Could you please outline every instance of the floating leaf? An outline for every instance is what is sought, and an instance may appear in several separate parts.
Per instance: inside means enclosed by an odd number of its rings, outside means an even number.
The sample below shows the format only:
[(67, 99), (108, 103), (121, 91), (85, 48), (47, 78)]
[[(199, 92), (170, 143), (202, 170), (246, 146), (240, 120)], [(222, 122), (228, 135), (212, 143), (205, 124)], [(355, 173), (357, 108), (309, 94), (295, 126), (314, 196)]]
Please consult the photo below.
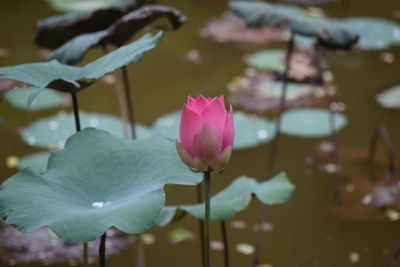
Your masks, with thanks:
[(293, 9), (285, 8), (264, 2), (252, 1), (234, 1), (230, 3), (230, 8), (233, 12), (244, 20), (249, 27), (258, 27), (266, 25), (277, 27), (282, 27), (297, 34), (316, 38), (320, 43), (329, 48), (349, 49), (357, 43), (359, 35), (326, 19), (315, 18), (307, 16), (298, 11), (298, 8)]
[[(294, 136), (307, 138), (316, 137), (322, 137), (331, 135), (330, 122), (330, 113), (327, 109), (311, 108), (298, 108), (300, 109), (295, 109), (284, 112), (282, 116), (282, 124), (281, 129), (283, 133)], [(335, 123), (335, 130), (340, 131), (347, 123), (347, 118), (343, 114), (335, 113), (334, 119)]]
[[(215, 195), (211, 197), (211, 206), (210, 221), (221, 221), (226, 220), (232, 217), (237, 213), (245, 209), (248, 205), (251, 199), (251, 196), (254, 195), (263, 203), (268, 205), (279, 204), (287, 201), (290, 197), (294, 189), (294, 185), (290, 182), (285, 173), (280, 173), (267, 181), (258, 183), (254, 178), (243, 176), (237, 178), (227, 187)], [(165, 207), (157, 221), (158, 226), (163, 226), (172, 222), (182, 219), (186, 212), (197, 218), (202, 219), (204, 218), (204, 203), (201, 204), (187, 205)]]
[(225, 12), (222, 17), (208, 22), (202, 33), (207, 37), (221, 43), (229, 42), (242, 44), (259, 45), (263, 45), (279, 41), (283, 39), (283, 30), (276, 27), (264, 26), (258, 29), (251, 29), (246, 27), (245, 23), (242, 19), (235, 15), (230, 12)]
[(6, 157), (6, 166), (9, 168), (14, 168), (18, 166), (19, 162), (19, 158), (13, 155)]
[(8, 179), (1, 185), (0, 198), (0, 214), (7, 224), (13, 224), (20, 232), (30, 232), (42, 226), (47, 226), (61, 238), (74, 242), (84, 242), (96, 239), (112, 226), (124, 232), (131, 233), (141, 233), (153, 225), (161, 212), (164, 205), (164, 195), (163, 188), (165, 184), (180, 184), (193, 185), (201, 182), (201, 175), (193, 173), (182, 163), (177, 154), (174, 143), (161, 138), (152, 138), (137, 140), (129, 140), (113, 136), (103, 131), (90, 128), (77, 133), (68, 140), (64, 149), (51, 154), (46, 172), (42, 176), (28, 168)]
[(48, 0), (52, 7), (57, 10), (63, 12), (67, 12), (88, 11), (92, 11), (110, 6), (130, 2), (127, 0)]
[(272, 179), (266, 181), (261, 183), (256, 187), (255, 186), (254, 192), (256, 196), (262, 203), (270, 205), (283, 203), (287, 201), (290, 197), (295, 188), (293, 184), (292, 185), (287, 176), (284, 172), (281, 172)]
[[(30, 233), (21, 233), (15, 230), (13, 226), (4, 225), (0, 235), (0, 248), (4, 253), (0, 253), (0, 259), (4, 262), (10, 265), (19, 265), (36, 262), (46, 265), (69, 262), (69, 264), (78, 265), (82, 260), (82, 244), (65, 241), (55, 236), (53, 232), (46, 227), (42, 227), (37, 230)], [(113, 228), (107, 232), (107, 256), (119, 254), (134, 241), (134, 237), (125, 235)], [(98, 240), (89, 243), (89, 250), (90, 262), (98, 256), (99, 238)]]
[(105, 30), (82, 34), (77, 36), (61, 46), (51, 54), (50, 59), (55, 59), (62, 63), (72, 65), (79, 63), (83, 58), (86, 52), (90, 49), (97, 46), (102, 46), (112, 44), (118, 47), (122, 45), (127, 41), (135, 34), (149, 24), (155, 20), (162, 17), (167, 17), (171, 23), (173, 28), (176, 29), (180, 27), (186, 21), (186, 17), (178, 10), (170, 7), (159, 5), (152, 5), (140, 8), (125, 15)]
[(48, 89), (41, 90), (40, 96), (36, 97), (31, 105), (29, 107), (28, 100), (29, 96), (39, 88), (31, 87), (21, 87), (19, 88), (15, 88), (14, 90), (10, 90), (5, 93), (5, 99), (13, 106), (20, 109), (38, 110), (54, 108), (66, 105), (69, 101), (65, 94)]
[[(231, 91), (230, 100), (232, 104), (243, 106), (245, 108), (250, 111), (262, 113), (266, 111), (279, 109), (280, 103), (280, 98), (283, 86), (282, 81), (276, 80), (274, 76), (269, 73), (255, 71), (254, 69), (247, 69), (244, 75), (235, 78), (228, 86), (230, 93)], [(302, 84), (289, 82), (287, 87), (286, 102), (286, 108), (293, 108), (307, 106), (327, 106), (327, 101), (326, 96), (329, 92), (331, 94), (335, 92), (335, 88), (331, 86), (321, 86), (310, 84)]]
[[(23, 140), (30, 145), (42, 148), (63, 148), (66, 140), (73, 134), (76, 133), (74, 115), (71, 113), (59, 112), (57, 115), (39, 120), (32, 123), (22, 130), (21, 135)], [(120, 118), (110, 115), (98, 113), (80, 113), (81, 128), (92, 127), (108, 131), (110, 133), (116, 136), (123, 137), (123, 123)], [(140, 124), (136, 124), (136, 128), (139, 138), (148, 138), (152, 133), (147, 127)]]
[(253, 245), (246, 243), (240, 243), (236, 245), (236, 251), (242, 254), (246, 255), (250, 255), (254, 253), (255, 249)]
[(46, 171), (47, 165), (48, 160), (50, 156), (50, 152), (38, 152), (31, 154), (21, 157), (17, 166), (19, 170), (22, 170), (29, 167), (33, 169), (35, 171), (39, 173), (42, 173)]
[(327, 3), (333, 2), (344, 1), (342, 0), (283, 0), (286, 2), (290, 2), (298, 4), (308, 5), (311, 6)]
[(27, 83), (39, 88), (48, 88), (65, 92), (76, 92), (85, 88), (108, 73), (112, 72), (118, 68), (133, 62), (138, 62), (141, 58), (144, 52), (152, 49), (162, 37), (162, 31), (155, 35), (147, 34), (131, 44), (121, 47), (106, 55), (82, 67), (74, 67), (62, 64), (55, 60), (49, 62), (33, 63), (0, 68), (0, 79), (4, 78)]
[(381, 106), (385, 108), (400, 108), (400, 85), (395, 85), (381, 92), (376, 95), (376, 99)]
[(357, 263), (360, 259), (360, 254), (357, 252), (350, 252), (349, 255), (349, 259), (350, 263)]
[[(235, 112), (233, 118), (234, 116), (235, 138), (234, 149), (241, 149), (253, 147), (261, 144), (266, 143), (274, 138), (274, 123), (264, 118), (254, 115), (249, 115), (242, 112)], [(180, 111), (176, 111), (164, 115), (156, 120), (153, 126), (154, 131), (172, 140), (177, 140), (179, 137)]]
[(252, 67), (259, 69), (266, 70), (271, 70), (281, 72), (283, 72), (285, 68), (285, 64), (284, 60), (285, 56), (285, 50), (283, 49), (269, 49), (261, 51), (255, 53), (251, 55), (246, 58), (246, 63)]
[(83, 33), (99, 31), (108, 27), (126, 13), (132, 10), (139, 8), (145, 0), (130, 0), (129, 2), (125, 1), (119, 4), (110, 6), (92, 11), (84, 12), (75, 12), (54, 16), (44, 19), (39, 20), (36, 24), (37, 31), (36, 31), (34, 39), (35, 43), (42, 47), (50, 49), (55, 49), (74, 37)]
[(393, 45), (400, 45), (400, 24), (396, 23), (396, 22), (384, 19), (371, 17), (350, 17), (350, 18), (334, 21), (339, 25), (350, 30), (359, 34), (360, 38), (357, 47), (363, 50), (379, 50), (387, 48)]

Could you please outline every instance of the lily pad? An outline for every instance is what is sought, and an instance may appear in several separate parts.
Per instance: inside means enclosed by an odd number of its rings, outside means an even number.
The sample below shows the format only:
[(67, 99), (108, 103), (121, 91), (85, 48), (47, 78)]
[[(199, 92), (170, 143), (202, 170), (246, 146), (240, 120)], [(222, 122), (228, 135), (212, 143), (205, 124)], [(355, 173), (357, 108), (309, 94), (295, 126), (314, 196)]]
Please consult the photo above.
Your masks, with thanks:
[(83, 33), (99, 31), (108, 27), (126, 13), (130, 11), (138, 8), (143, 4), (145, 0), (130, 0), (129, 2), (125, 1), (120, 4), (110, 6), (92, 11), (83, 12), (83, 11), (67, 13), (67, 14), (58, 15), (39, 20), (36, 24), (36, 31), (34, 39), (35, 43), (42, 47), (50, 49), (55, 49), (74, 37)]
[(162, 31), (155, 35), (147, 34), (131, 44), (121, 47), (106, 55), (82, 67), (74, 67), (62, 64), (55, 60), (48, 62), (32, 63), (0, 68), (0, 78), (15, 80), (29, 84), (39, 88), (48, 88), (64, 92), (77, 92), (87, 87), (105, 75), (114, 71), (119, 68), (132, 62), (138, 62), (142, 57), (143, 53), (155, 47), (162, 37)]
[(32, 154), (31, 154), (21, 157), (19, 160), (17, 167), (20, 170), (22, 170), (29, 167), (33, 169), (35, 171), (39, 173), (42, 173), (46, 171), (47, 165), (48, 160), (50, 156), (50, 152), (37, 152)]
[[(282, 81), (276, 80), (276, 77), (266, 72), (260, 72), (253, 69), (247, 69), (244, 75), (234, 78), (233, 80), (228, 86), (230, 93), (230, 100), (232, 104), (239, 105), (250, 111), (261, 113), (271, 110), (277, 110), (280, 105), (280, 98), (282, 90)], [(335, 93), (335, 88), (332, 86), (321, 86), (310, 84), (302, 84), (289, 82), (287, 87), (286, 104), (286, 108), (294, 108), (308, 106), (326, 106), (327, 102), (326, 95)]]
[[(226, 220), (232, 217), (237, 213), (245, 209), (250, 202), (253, 195), (260, 201), (265, 204), (270, 205), (278, 204), (286, 202), (290, 197), (294, 189), (294, 185), (290, 182), (285, 173), (282, 172), (267, 181), (258, 183), (254, 178), (243, 176), (237, 178), (227, 187), (215, 195), (211, 197), (211, 206), (210, 221), (221, 221)], [(186, 205), (165, 207), (157, 221), (158, 226), (163, 226), (167, 224), (183, 218), (186, 213), (188, 213), (197, 218), (204, 219), (204, 203), (202, 204)]]
[(33, 102), (30, 106), (28, 102), (29, 96), (38, 89), (34, 87), (20, 87), (12, 90), (7, 91), (5, 94), (5, 99), (13, 106), (17, 108), (27, 110), (27, 109), (32, 110), (38, 110), (56, 108), (62, 106), (66, 106), (69, 102), (69, 98), (63, 93), (58, 92), (50, 89), (45, 88), (37, 98)]
[(265, 25), (284, 28), (291, 32), (301, 35), (312, 37), (317, 39), (319, 43), (329, 48), (340, 49), (350, 49), (358, 42), (358, 35), (355, 33), (327, 19), (316, 18), (305, 15), (298, 11), (298, 8), (284, 8), (269, 3), (256, 1), (234, 1), (230, 3), (230, 10), (243, 19), (248, 27), (260, 27)]
[[(274, 138), (274, 123), (266, 119), (256, 115), (251, 115), (241, 112), (234, 112), (235, 141), (234, 145), (234, 149), (241, 149), (253, 147), (268, 142)], [(153, 130), (158, 133), (172, 140), (178, 139), (179, 137), (180, 111), (176, 111), (164, 115), (157, 119), (153, 125)]]
[(176, 29), (186, 22), (186, 16), (182, 14), (178, 9), (160, 5), (149, 5), (126, 14), (106, 29), (89, 33), (79, 35), (69, 41), (58, 48), (51, 54), (50, 59), (53, 60), (55, 59), (62, 63), (72, 65), (79, 63), (90, 49), (97, 46), (102, 46), (110, 44), (114, 45), (118, 47), (122, 45), (127, 41), (135, 34), (152, 22), (162, 17), (168, 18), (173, 28)]
[(264, 26), (258, 29), (247, 28), (244, 21), (242, 19), (230, 12), (225, 12), (222, 17), (209, 21), (203, 30), (202, 29), (202, 34), (207, 37), (218, 42), (225, 43), (249, 44), (250, 45), (263, 45), (283, 40), (283, 30), (276, 27)]
[(63, 12), (69, 12), (88, 11), (92, 11), (114, 5), (128, 2), (128, 0), (48, 0), (52, 7), (57, 10)]
[[(325, 109), (315, 108), (298, 108), (300, 109), (295, 109), (284, 112), (282, 116), (282, 122), (281, 129), (282, 133), (293, 136), (308, 138), (317, 137), (323, 137), (331, 135), (330, 122), (330, 115), (329, 111)], [(340, 131), (347, 123), (347, 119), (345, 115), (338, 113), (336, 113), (334, 117), (335, 125), (335, 130)]]
[(51, 154), (47, 170), (42, 176), (28, 168), (6, 180), (1, 186), (0, 197), (0, 215), (7, 224), (15, 225), (16, 229), (22, 232), (29, 232), (46, 225), (58, 236), (63, 239), (74, 242), (85, 242), (93, 240), (100, 236), (109, 228), (113, 226), (122, 231), (130, 234), (143, 232), (153, 225), (164, 207), (164, 195), (163, 188), (165, 184), (176, 184), (193, 185), (201, 182), (201, 174), (192, 173), (182, 162), (177, 154), (174, 143), (158, 137), (136, 140), (129, 140), (117, 137), (103, 131), (90, 128), (81, 131), (69, 138), (64, 149)]
[(376, 99), (377, 101), (382, 107), (390, 109), (396, 109), (400, 108), (400, 85), (395, 85), (381, 92), (376, 95)]
[[(326, 64), (322, 62), (320, 56), (317, 57), (315, 53), (315, 49), (299, 46), (295, 46), (290, 62), (289, 80), (302, 83), (322, 83), (322, 74), (321, 72)], [(246, 59), (246, 63), (250, 66), (260, 70), (267, 70), (275, 72), (278, 79), (283, 79), (283, 73), (285, 69), (286, 52), (282, 49), (266, 49), (268, 50), (263, 50), (250, 55)], [(317, 64), (322, 67), (316, 67)], [(318, 63), (316, 60), (318, 57)]]
[[(67, 139), (76, 132), (74, 116), (72, 113), (59, 112), (57, 115), (39, 120), (32, 123), (26, 127), (21, 132), (21, 136), (24, 142), (35, 147), (43, 148), (62, 149), (64, 146)], [(107, 131), (112, 134), (119, 137), (123, 137), (123, 123), (121, 119), (112, 115), (97, 113), (80, 113), (81, 128), (92, 127)], [(146, 138), (153, 134), (148, 127), (140, 124), (136, 124), (136, 129), (138, 138)]]

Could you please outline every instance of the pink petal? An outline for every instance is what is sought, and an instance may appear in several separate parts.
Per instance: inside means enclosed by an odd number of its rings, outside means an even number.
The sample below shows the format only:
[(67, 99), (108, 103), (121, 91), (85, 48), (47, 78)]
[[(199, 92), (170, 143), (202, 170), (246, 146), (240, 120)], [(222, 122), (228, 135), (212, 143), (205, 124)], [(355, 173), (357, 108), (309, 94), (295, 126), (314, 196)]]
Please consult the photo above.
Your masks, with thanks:
[(194, 111), (200, 114), (204, 108), (208, 103), (208, 100), (204, 97), (202, 95), (198, 95), (190, 105), (189, 108)]
[(195, 99), (190, 96), (188, 96), (187, 103), (188, 106), (190, 107), (195, 100)]
[(221, 103), (219, 98), (214, 98), (203, 110), (201, 114), (204, 120), (212, 125), (217, 129), (219, 134), (222, 136), (224, 131), (225, 126), (227, 119), (227, 111), (226, 111), (224, 103)]
[(176, 148), (179, 156), (183, 162), (191, 168), (194, 168), (194, 166), (192, 162), (193, 160), (192, 158), (188, 152), (181, 143), (177, 140), (176, 141)]
[(233, 114), (233, 110), (231, 105), (230, 104), (230, 109), (228, 117), (226, 123), (223, 136), (223, 142), (222, 149), (224, 150), (227, 146), (233, 147), (234, 141), (234, 131)]
[(204, 162), (207, 166), (213, 166), (219, 160), (221, 151), (222, 141), (222, 137), (214, 127), (206, 122), (204, 122), (199, 132), (195, 135), (194, 140), (194, 147), (197, 155), (203, 163)]
[(219, 96), (218, 98), (221, 103), (221, 104), (225, 106), (224, 97), (223, 95)]
[(219, 172), (223, 170), (229, 162), (232, 150), (233, 149), (229, 146), (225, 148), (221, 154), (219, 159), (212, 167), (215, 172)]
[(183, 105), (185, 106), (182, 109), (181, 115), (180, 130), (180, 140), (182, 144), (192, 157), (194, 156), (193, 139), (195, 135), (200, 129), (201, 125), (202, 127), (203, 120), (201, 116), (187, 107), (187, 105)]

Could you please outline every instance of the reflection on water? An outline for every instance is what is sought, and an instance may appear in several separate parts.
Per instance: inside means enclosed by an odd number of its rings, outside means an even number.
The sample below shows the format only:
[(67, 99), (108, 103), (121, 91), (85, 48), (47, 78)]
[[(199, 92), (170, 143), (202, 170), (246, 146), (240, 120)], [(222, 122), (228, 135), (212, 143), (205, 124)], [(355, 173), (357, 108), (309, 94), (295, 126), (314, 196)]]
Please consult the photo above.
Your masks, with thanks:
[[(389, 266), (389, 259), (400, 241), (400, 229), (395, 211), (375, 210), (372, 215), (368, 211), (359, 213), (362, 207), (371, 207), (362, 203), (362, 198), (371, 193), (373, 189), (370, 174), (375, 171), (362, 164), (353, 169), (340, 158), (342, 173), (347, 174), (343, 178), (343, 194), (360, 209), (351, 210), (344, 199), (342, 204), (335, 204), (332, 197), (333, 184), (332, 177), (306, 165), (304, 159), (321, 139), (305, 139), (283, 136), (280, 141), (277, 170), (285, 170), (297, 186), (293, 197), (288, 203), (268, 208), (267, 219), (273, 225), (273, 229), (264, 233), (263, 257), (265, 266), (305, 266), (342, 267), (360, 265), (366, 267)], [(146, 55), (140, 64), (129, 65), (129, 74), (133, 84), (135, 110), (139, 121), (149, 126), (161, 115), (181, 108), (188, 94), (195, 95), (199, 93), (213, 96), (223, 93), (228, 94), (227, 86), (232, 79), (245, 71), (243, 56), (258, 50), (251, 48), (219, 43), (199, 36), (199, 31), (209, 20), (219, 17), (226, 8), (226, 1), (208, 0), (164, 0), (162, 4), (174, 6), (188, 15), (188, 23), (176, 32), (167, 33), (161, 45)], [(399, 112), (382, 109), (374, 100), (374, 95), (378, 91), (400, 82), (400, 47), (393, 47), (380, 51), (364, 52), (360, 51), (343, 54), (328, 52), (324, 55), (338, 92), (337, 101), (344, 102), (349, 123), (338, 135), (339, 147), (352, 158), (349, 148), (360, 149), (358, 155), (364, 154), (371, 134), (380, 122), (386, 124), (395, 144), (395, 152), (399, 152), (400, 136)], [(3, 0), (0, 19), (2, 25), (7, 25), (0, 28), (0, 66), (11, 65), (43, 60), (38, 49), (32, 42), (34, 21), (55, 14), (44, 1), (27, 0), (23, 1)], [(162, 228), (154, 227), (147, 233), (158, 237), (151, 242), (145, 243), (146, 266), (172, 266), (181, 267), (201, 265), (198, 240), (191, 242), (185, 240), (171, 247), (168, 234), (179, 227), (197, 235), (197, 222), (189, 216), (182, 221)], [(15, 109), (5, 102), (0, 102), (0, 117), (5, 120), (0, 125), (1, 148), (0, 158), (3, 162), (0, 167), (1, 180), (16, 172), (5, 165), (6, 158), (12, 155), (20, 156), (38, 151), (24, 144), (16, 130), (42, 117), (51, 117), (57, 110), (30, 112)], [(267, 152), (269, 144), (234, 152), (229, 166), (224, 173), (213, 178), (213, 191), (217, 192), (230, 183), (232, 178), (245, 174), (263, 180)], [(339, 2), (321, 5), (327, 15), (334, 17), (359, 16), (376, 16), (399, 21), (399, 0), (366, 1), (362, 0), (348, 0), (346, 6)], [(231, 245), (232, 266), (251, 266), (251, 251), (247, 248), (245, 255), (234, 249), (245, 244), (253, 245), (254, 233), (253, 226), (257, 219), (258, 204), (252, 203), (248, 209), (235, 217), (228, 228)], [(109, 113), (118, 116), (119, 111), (113, 88), (109, 85), (100, 82), (80, 94), (80, 105), (84, 111)], [(194, 187), (167, 187), (167, 204), (193, 203), (196, 199)], [(134, 266), (135, 254), (133, 244), (120, 256), (110, 257), (109, 266)], [(222, 266), (222, 252), (214, 249), (212, 253), (214, 266)], [(197, 51), (194, 56), (201, 55), (201, 60), (196, 65), (187, 60), (187, 55)], [(218, 224), (212, 227), (212, 240), (221, 241)], [(101, 55), (101, 51), (95, 50), (87, 54), (86, 63)], [(55, 132), (58, 124), (51, 120), (47, 126)], [(29, 144), (38, 143), (33, 135), (26, 138)], [(261, 130), (257, 132), (258, 138), (267, 138), (266, 133)], [(378, 211), (383, 220), (370, 220)], [(93, 208), (105, 207), (106, 203), (98, 201)], [(98, 121), (90, 119), (89, 126), (98, 126)], [(283, 48), (284, 44), (275, 44), (273, 48)], [(358, 214), (362, 215), (360, 220), (351, 220)], [(6, 266), (17, 263), (6, 260)], [(35, 252), (35, 258), (43, 255)], [(70, 107), (62, 110), (71, 111)], [(353, 181), (365, 182), (360, 184)]]

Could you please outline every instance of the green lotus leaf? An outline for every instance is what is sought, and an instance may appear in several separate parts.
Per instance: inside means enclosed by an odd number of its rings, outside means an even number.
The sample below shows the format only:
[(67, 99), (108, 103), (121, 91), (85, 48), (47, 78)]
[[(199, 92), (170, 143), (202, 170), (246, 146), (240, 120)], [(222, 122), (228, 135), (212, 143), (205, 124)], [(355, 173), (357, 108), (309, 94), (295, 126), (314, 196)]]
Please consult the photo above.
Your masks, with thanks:
[(281, 49), (269, 49), (261, 51), (252, 54), (246, 58), (246, 63), (250, 66), (259, 69), (266, 70), (270, 70), (278, 72), (283, 72), (285, 68), (285, 64), (284, 60), (285, 54), (285, 50)]
[[(281, 129), (282, 133), (293, 136), (308, 138), (313, 137), (323, 137), (331, 135), (330, 122), (330, 113), (328, 110), (319, 108), (301, 108), (297, 109), (294, 109), (284, 112), (282, 116), (282, 122)], [(335, 130), (340, 131), (347, 123), (347, 117), (344, 115), (339, 113), (335, 113), (334, 119), (335, 125)]]
[(50, 156), (50, 152), (37, 152), (32, 154), (26, 155), (20, 158), (17, 167), (20, 170), (22, 170), (29, 167), (35, 171), (39, 173), (42, 173), (46, 171), (47, 165), (48, 160)]
[(123, 46), (104, 56), (82, 67), (74, 67), (62, 64), (55, 60), (48, 62), (32, 63), (0, 68), (0, 79), (9, 79), (27, 83), (39, 88), (48, 88), (64, 92), (77, 92), (87, 87), (97, 80), (121, 67), (133, 62), (138, 62), (141, 58), (144, 52), (152, 49), (161, 39), (163, 34), (160, 31), (157, 35), (147, 34), (138, 40), (128, 45)]
[(133, 234), (143, 232), (153, 225), (164, 207), (164, 195), (163, 188), (165, 184), (172, 184), (193, 185), (199, 183), (202, 179), (201, 175), (191, 172), (182, 162), (177, 154), (174, 143), (158, 137), (136, 140), (130, 140), (117, 137), (103, 131), (88, 127), (69, 138), (64, 149), (51, 154), (46, 172), (41, 175), (28, 168), (6, 180), (1, 186), (0, 195), (0, 215), (7, 224), (13, 224), (20, 232), (27, 232), (32, 231), (42, 226), (47, 226), (61, 238), (74, 242), (85, 242), (93, 240), (100, 236), (109, 228), (113, 226), (124, 232)]
[[(251, 115), (241, 112), (234, 112), (235, 141), (234, 145), (234, 149), (243, 149), (257, 146), (268, 142), (274, 138), (274, 123), (266, 119), (256, 115)], [(179, 139), (180, 111), (176, 111), (164, 115), (157, 119), (153, 125), (153, 130), (158, 133), (172, 140)]]
[(92, 11), (120, 4), (127, 3), (130, 1), (126, 0), (48, 0), (52, 7), (57, 10), (63, 12), (83, 12)]
[(327, 19), (316, 18), (305, 15), (295, 9), (287, 9), (269, 3), (256, 1), (232, 1), (230, 4), (230, 8), (233, 12), (244, 20), (249, 27), (258, 27), (266, 25), (284, 28), (291, 32), (301, 35), (312, 37), (317, 39), (320, 43), (329, 48), (350, 49), (358, 42), (358, 35), (350, 30)]
[[(41, 148), (63, 148), (66, 140), (76, 131), (75, 126), (74, 115), (70, 113), (61, 112), (56, 115), (36, 121), (25, 127), (21, 132), (21, 136), (24, 142), (30, 145)], [(124, 128), (121, 119), (112, 115), (97, 113), (80, 113), (81, 128), (92, 127), (107, 131), (112, 134), (119, 137), (123, 137)], [(152, 135), (151, 129), (141, 124), (136, 124), (136, 129), (138, 138), (146, 138)]]
[(287, 201), (290, 197), (294, 191), (295, 187), (290, 181), (285, 173), (281, 172), (273, 178), (264, 182), (259, 183), (257, 187), (255, 187), (254, 192), (255, 195), (262, 203), (270, 205), (283, 203)]
[[(262, 203), (269, 205), (280, 204), (286, 202), (291, 196), (295, 187), (289, 180), (284, 172), (282, 172), (267, 181), (258, 183), (254, 178), (243, 176), (237, 178), (227, 187), (215, 195), (211, 199), (211, 206), (210, 221), (221, 221), (226, 220), (232, 217), (237, 213), (245, 209), (248, 205), (251, 199), (251, 195), (255, 195)], [(196, 204), (194, 205), (167, 206), (163, 209), (162, 215), (157, 219), (157, 224), (162, 227), (172, 222), (183, 218), (185, 214), (182, 212), (186, 212), (199, 219), (204, 219), (204, 204)]]
[(391, 109), (392, 108), (400, 108), (400, 85), (395, 85), (381, 92), (376, 95), (376, 99), (377, 101), (382, 107)]
[(64, 64), (73, 65), (79, 63), (90, 49), (97, 46), (102, 46), (110, 44), (114, 45), (118, 47), (122, 45), (127, 41), (135, 34), (152, 22), (158, 18), (165, 17), (169, 19), (174, 29), (178, 28), (186, 21), (186, 17), (178, 10), (170, 7), (159, 5), (152, 5), (150, 6), (146, 6), (128, 13), (107, 28), (101, 31), (86, 33), (77, 36), (61, 46), (52, 53), (50, 57), (51, 61), (55, 59)]
[(36, 24), (36, 31), (34, 39), (35, 43), (44, 48), (53, 49), (57, 48), (66, 42), (78, 35), (85, 33), (99, 31), (105, 29), (129, 11), (139, 8), (143, 4), (145, 0), (131, 0), (131, 1), (118, 4), (92, 11), (82, 12), (75, 12), (54, 16), (39, 20)]
[(52, 90), (45, 88), (40, 92), (40, 96), (35, 97), (31, 105), (29, 105), (28, 98), (34, 93), (38, 90), (38, 88), (32, 87), (20, 87), (7, 91), (4, 95), (5, 99), (13, 106), (17, 108), (27, 110), (27, 109), (32, 110), (36, 110), (49, 109), (67, 105), (68, 99), (65, 94)]

